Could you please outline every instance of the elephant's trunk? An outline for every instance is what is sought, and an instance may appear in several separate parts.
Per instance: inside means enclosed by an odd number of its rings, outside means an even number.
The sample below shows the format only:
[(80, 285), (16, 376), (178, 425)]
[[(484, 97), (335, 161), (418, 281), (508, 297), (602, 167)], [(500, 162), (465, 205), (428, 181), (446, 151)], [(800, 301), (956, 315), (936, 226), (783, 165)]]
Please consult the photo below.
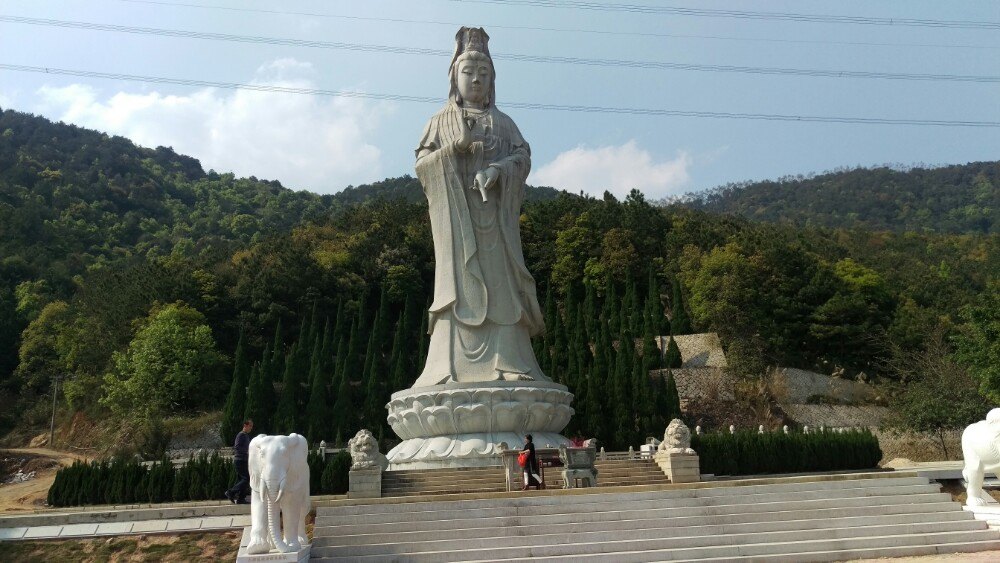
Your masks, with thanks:
[(272, 542), (277, 550), (283, 553), (287, 553), (291, 551), (290, 545), (286, 544), (282, 536), (280, 528), (280, 522), (279, 509), (277, 501), (280, 497), (282, 492), (280, 486), (275, 499), (272, 499), (270, 487), (266, 481), (263, 484), (263, 494), (267, 508), (269, 530)]

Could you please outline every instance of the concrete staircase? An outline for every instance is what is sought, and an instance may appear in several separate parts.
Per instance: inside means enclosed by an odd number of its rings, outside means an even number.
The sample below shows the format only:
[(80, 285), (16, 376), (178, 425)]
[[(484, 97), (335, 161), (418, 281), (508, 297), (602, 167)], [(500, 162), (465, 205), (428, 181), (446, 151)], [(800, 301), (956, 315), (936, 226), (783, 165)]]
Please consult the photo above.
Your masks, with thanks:
[(526, 560), (635, 562), (679, 560), (824, 561), (992, 550), (1000, 549), (1000, 533), (977, 521), (934, 484), (914, 474), (873, 473), (869, 474), (808, 476), (638, 487), (600, 488), (474, 495), (372, 499), (362, 504), (335, 500), (317, 506), (312, 558), (328, 561), (410, 561), (417, 562)]
[[(498, 467), (420, 470), (384, 471), (382, 477), (382, 497), (389, 497), (467, 493), (501, 492), (506, 490), (505, 479), (502, 468)], [(652, 460), (608, 460), (596, 462), (599, 487), (641, 485), (668, 484), (669, 480)], [(546, 468), (545, 475), (547, 487), (562, 489), (563, 483), (559, 468)]]

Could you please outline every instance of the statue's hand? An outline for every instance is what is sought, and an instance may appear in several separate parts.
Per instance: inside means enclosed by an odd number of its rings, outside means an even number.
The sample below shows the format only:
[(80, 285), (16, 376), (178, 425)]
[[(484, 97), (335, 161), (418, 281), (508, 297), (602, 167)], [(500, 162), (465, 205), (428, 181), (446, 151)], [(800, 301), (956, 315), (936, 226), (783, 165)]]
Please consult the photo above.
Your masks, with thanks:
[(499, 170), (494, 167), (488, 167), (476, 173), (473, 189), (477, 189), (481, 194), (484, 202), (487, 201), (487, 191), (491, 186), (495, 184), (499, 174)]
[(469, 124), (465, 120), (460, 118), (461, 128), (462, 129), (461, 136), (455, 140), (453, 144), (455, 149), (461, 152), (465, 152), (468, 151), (473, 141), (472, 134)]

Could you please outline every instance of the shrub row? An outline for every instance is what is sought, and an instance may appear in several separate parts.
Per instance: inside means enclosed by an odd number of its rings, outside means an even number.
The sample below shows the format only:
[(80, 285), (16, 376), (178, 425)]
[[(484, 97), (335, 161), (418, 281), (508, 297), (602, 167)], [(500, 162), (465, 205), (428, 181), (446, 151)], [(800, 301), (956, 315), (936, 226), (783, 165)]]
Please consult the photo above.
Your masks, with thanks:
[(730, 433), (713, 433), (692, 436), (692, 447), (699, 455), (701, 472), (719, 475), (751, 475), (843, 470), (875, 468), (883, 455), (878, 440), (868, 429), (847, 431), (842, 433), (830, 431), (811, 432), (807, 434), (775, 432), (758, 433), (747, 431)]
[[(58, 471), (48, 494), (48, 505), (63, 506), (176, 502), (196, 500), (222, 500), (224, 491), (236, 482), (235, 468), (231, 459), (221, 457), (217, 452), (209, 456), (205, 454), (189, 459), (184, 465), (176, 467), (166, 458), (147, 466), (134, 459), (115, 458), (111, 460), (75, 463)], [(348, 476), (351, 460), (349, 453), (341, 452), (325, 461), (319, 453), (310, 453), (308, 460), (310, 471), (310, 494), (344, 494), (348, 487)]]

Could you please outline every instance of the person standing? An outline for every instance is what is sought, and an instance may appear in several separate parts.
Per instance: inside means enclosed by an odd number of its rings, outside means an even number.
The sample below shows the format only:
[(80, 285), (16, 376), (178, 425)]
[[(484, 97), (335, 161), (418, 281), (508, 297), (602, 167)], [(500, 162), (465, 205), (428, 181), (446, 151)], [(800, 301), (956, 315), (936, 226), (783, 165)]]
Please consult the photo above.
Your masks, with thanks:
[(234, 463), (237, 476), (237, 482), (229, 489), (224, 492), (227, 499), (236, 504), (247, 504), (246, 497), (249, 493), (249, 481), (248, 458), (250, 438), (250, 433), (253, 427), (253, 421), (250, 419), (246, 419), (243, 424), (242, 430), (238, 433), (234, 441)]
[(532, 435), (529, 434), (525, 436), (526, 443), (521, 451), (528, 453), (528, 457), (523, 469), (524, 473), (524, 484), (522, 491), (527, 490), (530, 486), (534, 486), (539, 490), (545, 487), (540, 474), (538, 461), (537, 459)]

